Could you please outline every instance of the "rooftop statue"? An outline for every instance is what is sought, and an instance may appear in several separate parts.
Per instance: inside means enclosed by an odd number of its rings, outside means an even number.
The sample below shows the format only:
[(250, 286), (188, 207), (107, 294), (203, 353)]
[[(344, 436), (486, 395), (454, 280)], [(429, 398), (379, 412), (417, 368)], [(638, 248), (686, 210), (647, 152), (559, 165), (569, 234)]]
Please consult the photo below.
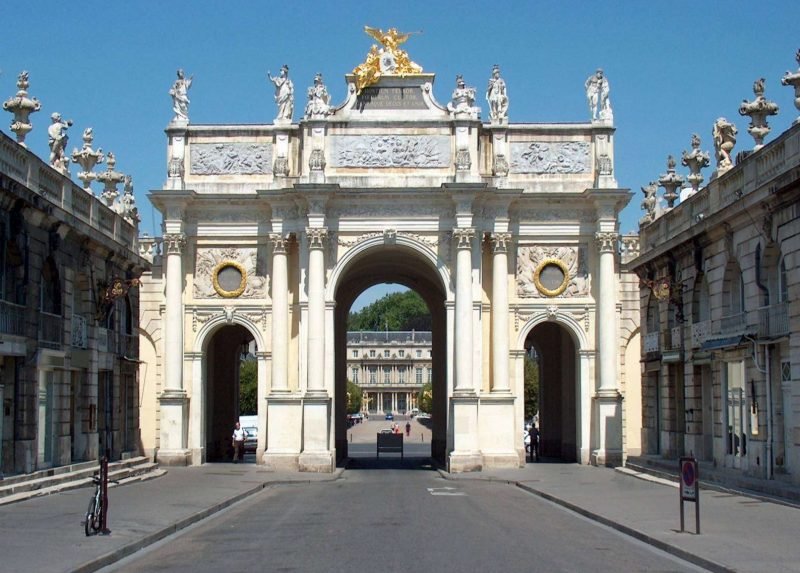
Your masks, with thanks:
[(323, 118), (331, 113), (330, 96), (325, 85), (324, 85), (321, 73), (317, 73), (314, 79), (314, 85), (308, 88), (308, 101), (305, 108), (304, 118)]
[(193, 76), (191, 76), (187, 79), (182, 69), (177, 69), (177, 78), (168, 93), (173, 98), (173, 111), (175, 115), (171, 122), (187, 123), (189, 121), (188, 114), (188, 108), (190, 101), (188, 97), (188, 92), (192, 84)]
[(456, 116), (465, 116), (471, 119), (478, 119), (480, 108), (474, 106), (475, 96), (475, 88), (466, 86), (462, 76), (458, 75), (456, 78), (456, 87), (453, 92), (451, 101), (447, 103), (447, 108), (450, 113)]
[(713, 125), (712, 133), (717, 163), (717, 176), (733, 168), (733, 162), (731, 156), (731, 152), (736, 144), (737, 128), (724, 117), (719, 117)]
[(278, 107), (278, 113), (275, 119), (292, 121), (294, 101), (294, 91), (293, 82), (288, 78), (289, 69), (287, 65), (282, 65), (279, 77), (272, 77), (268, 70), (268, 79), (275, 85), (275, 100)]
[(386, 31), (376, 28), (365, 26), (364, 31), (380, 43), (382, 47), (372, 46), (365, 61), (354, 69), (353, 73), (356, 77), (356, 86), (358, 95), (365, 88), (375, 84), (382, 75), (396, 75), (401, 77), (411, 74), (418, 74), (422, 72), (422, 67), (410, 60), (408, 54), (398, 47), (407, 41), (413, 33), (399, 33), (396, 28), (390, 28)]
[(488, 83), (486, 98), (489, 105), (489, 110), (490, 118), (493, 123), (500, 123), (507, 120), (508, 112), (508, 104), (509, 102), (506, 89), (506, 83), (500, 76), (499, 66), (495, 64), (492, 71), (492, 76)]
[(70, 120), (63, 120), (61, 115), (56, 112), (51, 115), (51, 124), (48, 129), (48, 141), (51, 152), (50, 155), (50, 165), (63, 174), (69, 175), (69, 158), (66, 157), (65, 151), (68, 140), (67, 129), (74, 123)]
[(610, 89), (608, 81), (602, 69), (598, 68), (595, 74), (588, 77), (585, 83), (587, 102), (589, 106), (592, 121), (613, 121), (613, 116), (609, 96)]

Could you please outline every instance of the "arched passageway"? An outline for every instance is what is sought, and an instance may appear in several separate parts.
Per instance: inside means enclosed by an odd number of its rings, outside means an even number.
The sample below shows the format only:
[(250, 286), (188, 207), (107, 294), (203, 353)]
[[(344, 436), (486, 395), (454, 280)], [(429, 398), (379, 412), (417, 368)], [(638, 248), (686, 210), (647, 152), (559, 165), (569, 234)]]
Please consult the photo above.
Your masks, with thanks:
[(233, 425), (239, 417), (240, 407), (239, 401), (240, 391), (239, 375), (242, 355), (254, 339), (251, 333), (242, 325), (223, 325), (212, 334), (205, 351), (206, 392), (205, 417), (206, 461), (231, 461), (231, 438)]
[(348, 262), (336, 286), (335, 297), (335, 393), (334, 416), (337, 463), (347, 458), (348, 449), (346, 419), (347, 346), (347, 317), (353, 302), (366, 289), (379, 283), (397, 283), (416, 291), (425, 302), (431, 314), (432, 330), (432, 376), (433, 398), (431, 454), (438, 462), (445, 463), (447, 444), (447, 410), (446, 333), (445, 292), (438, 272), (428, 260), (408, 246), (379, 244), (370, 248)]
[(578, 392), (577, 359), (575, 344), (569, 332), (562, 326), (554, 322), (545, 322), (534, 327), (528, 335), (525, 344), (526, 351), (533, 347), (538, 355), (539, 373), (539, 409), (540, 455), (544, 458), (553, 458), (568, 462), (575, 462), (578, 458), (578, 421), (576, 416)]

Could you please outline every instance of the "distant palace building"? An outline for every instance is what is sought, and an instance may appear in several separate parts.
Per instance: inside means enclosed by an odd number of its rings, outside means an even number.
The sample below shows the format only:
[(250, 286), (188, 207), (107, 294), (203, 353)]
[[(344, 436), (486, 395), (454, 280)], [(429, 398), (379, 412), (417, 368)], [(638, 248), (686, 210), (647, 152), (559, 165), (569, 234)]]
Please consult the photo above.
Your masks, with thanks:
[(417, 397), (424, 384), (433, 382), (432, 351), (432, 333), (428, 331), (352, 331), (347, 333), (347, 365), (348, 379), (362, 388), (364, 399), (361, 411), (372, 414), (403, 413), (417, 407)]

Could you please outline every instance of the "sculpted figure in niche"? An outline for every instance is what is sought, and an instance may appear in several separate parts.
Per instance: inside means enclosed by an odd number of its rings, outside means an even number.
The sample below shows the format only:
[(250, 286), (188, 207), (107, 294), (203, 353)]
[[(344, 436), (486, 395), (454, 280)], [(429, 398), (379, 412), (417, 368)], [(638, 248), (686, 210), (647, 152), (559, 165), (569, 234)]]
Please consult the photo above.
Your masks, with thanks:
[(280, 72), (279, 76), (273, 78), (268, 70), (268, 79), (275, 85), (275, 99), (278, 109), (276, 120), (287, 120), (291, 121), (293, 114), (293, 105), (294, 93), (293, 82), (288, 78), (289, 69), (287, 65), (283, 65)]
[(330, 96), (324, 83), (321, 74), (317, 73), (314, 80), (314, 85), (308, 88), (308, 101), (305, 108), (304, 117), (309, 118), (324, 117), (331, 113)]
[(738, 131), (734, 124), (728, 121), (724, 117), (720, 117), (715, 122), (712, 130), (712, 134), (717, 162), (717, 172), (721, 173), (728, 170), (733, 167), (733, 162), (731, 158), (731, 152), (735, 145)]
[(68, 141), (67, 129), (74, 123), (70, 120), (63, 121), (60, 113), (55, 112), (51, 116), (51, 124), (48, 129), (48, 142), (50, 149), (50, 165), (62, 173), (66, 173), (69, 160), (65, 155), (65, 151)]
[(192, 84), (193, 76), (191, 76), (187, 79), (182, 69), (177, 69), (177, 77), (169, 93), (173, 100), (173, 111), (174, 113), (173, 122), (188, 122), (188, 109), (190, 101), (188, 97), (188, 92)]
[(507, 118), (508, 106), (508, 100), (505, 81), (500, 76), (499, 65), (494, 65), (491, 78), (488, 83), (486, 98), (489, 105), (490, 116), (491, 122), (500, 122)]
[(479, 114), (480, 109), (474, 106), (475, 96), (475, 88), (467, 87), (460, 73), (456, 78), (456, 87), (452, 94), (452, 100), (447, 104), (447, 108), (450, 113), (457, 116), (462, 114), (467, 115), (473, 119), (477, 119)]
[(585, 83), (587, 102), (589, 106), (591, 118), (593, 120), (609, 120), (613, 119), (609, 96), (610, 89), (608, 81), (604, 74), (602, 69), (598, 68), (595, 74), (588, 77)]

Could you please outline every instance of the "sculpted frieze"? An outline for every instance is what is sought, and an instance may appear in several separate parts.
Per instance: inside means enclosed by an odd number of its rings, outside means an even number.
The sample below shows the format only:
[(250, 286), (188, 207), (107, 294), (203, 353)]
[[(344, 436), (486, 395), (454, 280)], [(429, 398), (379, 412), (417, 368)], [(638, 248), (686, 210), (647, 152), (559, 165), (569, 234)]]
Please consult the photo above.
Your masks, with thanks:
[(578, 141), (556, 142), (534, 142), (512, 142), (510, 146), (511, 156), (510, 173), (563, 174), (591, 173), (590, 158), (590, 142)]
[(196, 265), (194, 277), (194, 298), (200, 299), (211, 298), (223, 298), (214, 285), (215, 270), (223, 263), (229, 262), (243, 268), (245, 280), (244, 288), (237, 298), (261, 298), (266, 296), (267, 281), (263, 269), (258, 268), (257, 248), (197, 248)]
[(272, 145), (268, 143), (195, 143), (191, 147), (190, 173), (196, 175), (211, 175), (234, 174), (243, 175), (271, 173), (272, 165)]
[(331, 163), (332, 167), (347, 168), (432, 168), (450, 167), (451, 162), (451, 148), (449, 136), (386, 135), (340, 136), (331, 137)]
[[(585, 247), (565, 246), (520, 246), (517, 251), (517, 267), (516, 272), (517, 296), (524, 298), (542, 298), (550, 296), (557, 296), (561, 298), (566, 298), (588, 296), (591, 289), (591, 278), (588, 271), (587, 258), (587, 252)], [(543, 268), (549, 262), (566, 273), (563, 279), (566, 284), (563, 289), (556, 289), (557, 295), (549, 294), (548, 289), (537, 283)]]

